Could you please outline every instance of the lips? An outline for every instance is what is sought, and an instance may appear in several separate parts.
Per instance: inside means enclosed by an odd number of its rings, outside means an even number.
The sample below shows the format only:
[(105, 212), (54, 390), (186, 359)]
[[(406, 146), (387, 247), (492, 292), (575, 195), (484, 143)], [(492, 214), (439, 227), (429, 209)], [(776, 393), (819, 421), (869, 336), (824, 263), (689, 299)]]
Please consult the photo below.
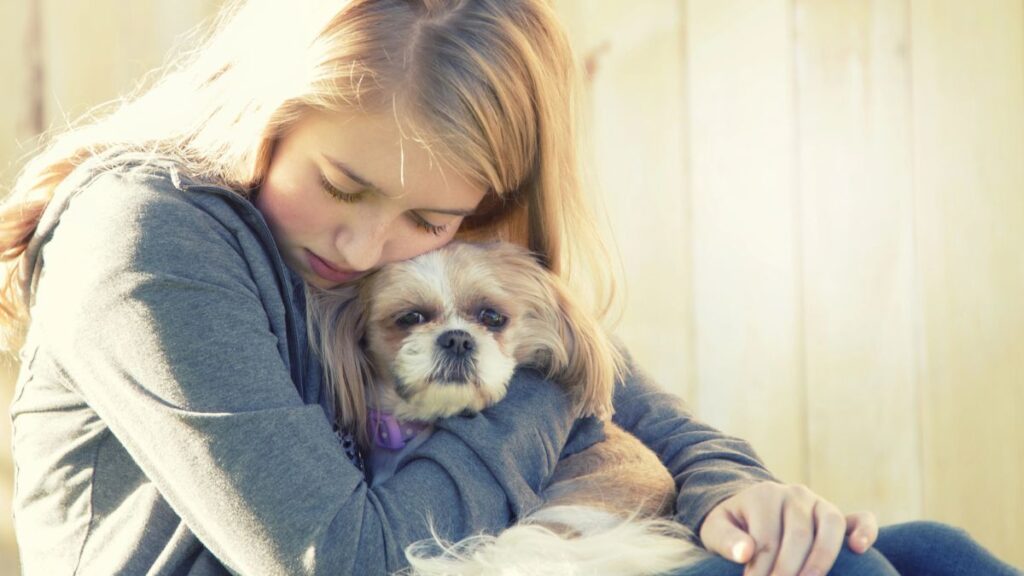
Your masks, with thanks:
[(315, 274), (328, 281), (339, 283), (348, 283), (362, 276), (362, 272), (341, 270), (334, 267), (309, 250), (305, 250), (310, 267)]

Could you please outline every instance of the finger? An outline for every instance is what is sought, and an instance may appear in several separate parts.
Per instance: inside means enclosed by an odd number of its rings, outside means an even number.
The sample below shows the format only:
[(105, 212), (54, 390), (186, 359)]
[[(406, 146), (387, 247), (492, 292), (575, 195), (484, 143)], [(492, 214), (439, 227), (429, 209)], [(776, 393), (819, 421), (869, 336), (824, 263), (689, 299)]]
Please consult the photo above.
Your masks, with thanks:
[(818, 576), (826, 574), (830, 571), (841, 550), (846, 526), (846, 520), (838, 509), (826, 501), (820, 499), (815, 507), (815, 535), (814, 542), (802, 568), (799, 576)]
[(859, 512), (850, 514), (846, 516), (846, 530), (848, 546), (855, 552), (861, 554), (867, 551), (874, 543), (877, 539), (878, 533), (878, 523), (876, 518), (872, 512)]
[(735, 563), (744, 564), (748, 562), (754, 553), (754, 542), (750, 535), (745, 531), (745, 522), (731, 511), (720, 508), (715, 509), (705, 520), (700, 530), (701, 539), (705, 548)]
[[(781, 539), (778, 553), (771, 572), (772, 576), (795, 576), (804, 564), (815, 540), (814, 499), (808, 500), (803, 494), (795, 493), (784, 502), (782, 517), (783, 521)], [(841, 522), (840, 527), (845, 529), (845, 524)]]
[(745, 571), (745, 576), (768, 576), (774, 566), (779, 552), (782, 538), (784, 505), (786, 493), (782, 489), (760, 495), (757, 501), (748, 504), (748, 532), (753, 539), (755, 544), (754, 554)]

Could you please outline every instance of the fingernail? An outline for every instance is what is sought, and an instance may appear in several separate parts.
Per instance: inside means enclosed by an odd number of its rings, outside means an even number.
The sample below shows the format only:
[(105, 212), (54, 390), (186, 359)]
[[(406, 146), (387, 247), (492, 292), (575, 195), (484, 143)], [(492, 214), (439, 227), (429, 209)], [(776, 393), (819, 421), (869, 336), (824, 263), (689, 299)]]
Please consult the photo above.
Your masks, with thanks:
[(737, 542), (732, 548), (731, 553), (734, 561), (738, 563), (742, 561), (744, 546), (744, 542)]

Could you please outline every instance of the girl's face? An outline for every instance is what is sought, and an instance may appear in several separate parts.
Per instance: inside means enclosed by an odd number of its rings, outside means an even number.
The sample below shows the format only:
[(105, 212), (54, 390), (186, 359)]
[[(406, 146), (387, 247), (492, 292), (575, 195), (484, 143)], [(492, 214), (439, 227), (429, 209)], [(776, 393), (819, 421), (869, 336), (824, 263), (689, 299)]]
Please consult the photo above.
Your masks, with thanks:
[(392, 115), (310, 113), (276, 144), (265, 181), (254, 201), (268, 223), (286, 263), (309, 283), (321, 288), (332, 288), (351, 281), (382, 264), (407, 259), (443, 246), (452, 239), (464, 217), (474, 212), (486, 193), (485, 185), (470, 181), (440, 163), (420, 144), (402, 136)]

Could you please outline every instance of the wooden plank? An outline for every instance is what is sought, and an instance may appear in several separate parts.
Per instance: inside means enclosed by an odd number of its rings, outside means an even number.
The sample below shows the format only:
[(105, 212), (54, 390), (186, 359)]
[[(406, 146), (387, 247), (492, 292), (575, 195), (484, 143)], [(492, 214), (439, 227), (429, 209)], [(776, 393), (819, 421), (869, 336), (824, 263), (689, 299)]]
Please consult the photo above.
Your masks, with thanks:
[(46, 56), (46, 113), (48, 126), (59, 128), (100, 104), (111, 101), (133, 90), (147, 72), (162, 64), (179, 37), (209, 16), (213, 7), (210, 0), (186, 0), (174, 2), (122, 2), (118, 0), (98, 0), (88, 3), (44, 2), (44, 45)]
[(714, 425), (751, 441), (776, 474), (789, 482), (807, 481), (801, 337), (794, 138), (795, 134), (791, 4), (784, 0), (693, 0), (688, 2), (686, 23), (689, 105), (690, 188), (692, 197), (693, 263), (698, 405), (700, 414)]
[(796, 0), (799, 177), (803, 274), (803, 307), (811, 487), (847, 511), (873, 509), (883, 524), (920, 517), (920, 468), (914, 351), (915, 347), (913, 219), (907, 2), (884, 2)]
[(37, 88), (34, 84), (34, 76), (39, 69), (41, 56), (37, 33), (39, 23), (38, 18), (33, 18), (33, 11), (39, 5), (34, 2), (0, 2), (0, 74), (4, 79), (0, 94), (0, 145), (0, 197), (4, 196), (12, 185), (23, 156), (33, 149), (35, 142), (33, 136), (38, 130), (35, 108)]
[(692, 397), (693, 361), (687, 207), (683, 166), (684, 158), (683, 22), (682, 3), (653, 0), (625, 3), (604, 2), (596, 12), (591, 1), (559, 2), (559, 10), (579, 54), (590, 63), (592, 72), (588, 102), (589, 124), (583, 147), (591, 155), (595, 189), (600, 191), (599, 202), (610, 216), (610, 227), (622, 260), (625, 291), (624, 313), (617, 331), (638, 362), (657, 382), (686, 398)]
[(1020, 257), (1024, 238), (1024, 2), (1017, 0), (988, 0), (966, 3), (955, 0), (912, 2), (915, 211), (924, 329), (921, 359), (924, 469), (924, 511), (927, 516), (963, 526), (1002, 557), (1024, 566), (1024, 427), (1024, 258)]

